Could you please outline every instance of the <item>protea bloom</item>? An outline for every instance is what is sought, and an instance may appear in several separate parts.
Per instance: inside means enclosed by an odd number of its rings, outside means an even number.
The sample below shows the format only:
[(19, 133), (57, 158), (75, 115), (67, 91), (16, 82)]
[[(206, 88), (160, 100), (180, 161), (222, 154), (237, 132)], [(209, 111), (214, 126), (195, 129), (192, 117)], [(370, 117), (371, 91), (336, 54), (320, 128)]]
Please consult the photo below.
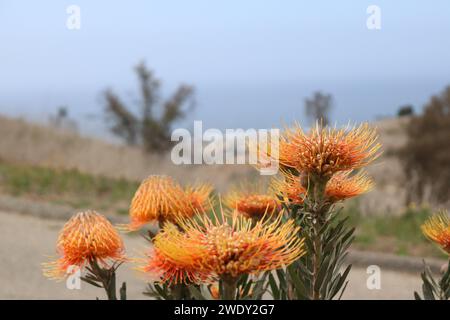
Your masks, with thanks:
[(86, 211), (74, 215), (64, 226), (59, 235), (57, 242), (57, 251), (60, 257), (57, 261), (44, 264), (44, 274), (51, 278), (59, 279), (65, 276), (72, 266), (76, 266), (82, 268), (92, 262), (107, 267), (117, 262), (125, 261), (123, 242), (118, 232), (108, 220), (102, 215), (94, 211)]
[(437, 244), (448, 254), (450, 254), (450, 219), (447, 212), (443, 211), (429, 218), (422, 226), (422, 230), (425, 236), (429, 239)]
[(162, 233), (156, 236), (154, 244), (154, 253), (150, 256), (149, 263), (143, 270), (162, 274), (161, 281), (173, 283), (196, 282), (202, 282), (224, 277), (237, 277), (242, 274), (256, 274), (262, 271), (277, 269), (293, 262), (304, 254), (303, 245), (303, 240), (298, 237), (299, 228), (290, 220), (281, 224), (281, 216), (274, 220), (262, 219), (255, 224), (249, 219), (235, 213), (230, 218), (221, 213), (220, 217), (210, 218), (206, 215), (198, 216), (194, 219), (180, 219), (177, 223), (177, 227), (170, 223), (165, 225)]
[(181, 231), (175, 224), (168, 222), (160, 232), (153, 238), (153, 248), (149, 250), (146, 258), (137, 260), (143, 264), (137, 268), (138, 270), (152, 275), (158, 277), (160, 282), (170, 284), (183, 284), (196, 283), (208, 281), (210, 274), (209, 272), (203, 272), (197, 269), (197, 261), (203, 255), (202, 248), (196, 247), (188, 247), (187, 243), (187, 235)]
[(156, 222), (175, 221), (178, 216), (189, 217), (194, 214), (196, 208), (203, 205), (204, 199), (204, 193), (208, 188), (196, 189), (185, 191), (180, 184), (170, 177), (164, 176), (152, 175), (144, 181), (137, 190), (130, 207), (130, 213), (131, 222), (126, 228), (130, 230), (136, 230), (145, 224), (152, 222)]
[(263, 217), (266, 213), (271, 214), (278, 208), (278, 204), (275, 196), (271, 194), (261, 192), (258, 190), (251, 190), (256, 188), (251, 187), (247, 188), (242, 187), (242, 188), (231, 191), (224, 197), (224, 203), (231, 209), (249, 218), (259, 218)]
[(282, 224), (280, 214), (275, 220), (261, 219), (255, 224), (249, 219), (235, 213), (228, 219), (223, 214), (213, 220), (206, 216), (201, 217), (197, 220), (183, 220), (180, 225), (188, 235), (193, 246), (202, 247), (205, 254), (199, 264), (199, 269), (212, 272), (220, 277), (224, 275), (236, 277), (242, 274), (256, 274), (262, 271), (273, 270), (290, 264), (303, 255), (303, 240), (298, 237), (299, 228), (295, 226), (294, 221), (289, 220)]
[(329, 200), (333, 202), (340, 201), (363, 194), (370, 191), (373, 187), (374, 184), (372, 179), (368, 177), (365, 173), (361, 172), (353, 175), (351, 171), (345, 172), (340, 172), (332, 176), (326, 185), (325, 192)]
[(379, 156), (380, 145), (377, 141), (377, 136), (376, 131), (365, 124), (349, 129), (343, 129), (323, 128), (317, 125), (306, 134), (297, 123), (295, 126), (286, 130), (280, 142), (280, 162), (283, 166), (294, 168), (299, 171), (313, 174), (320, 177), (330, 177), (335, 173), (341, 171), (347, 171), (360, 168), (369, 164)]

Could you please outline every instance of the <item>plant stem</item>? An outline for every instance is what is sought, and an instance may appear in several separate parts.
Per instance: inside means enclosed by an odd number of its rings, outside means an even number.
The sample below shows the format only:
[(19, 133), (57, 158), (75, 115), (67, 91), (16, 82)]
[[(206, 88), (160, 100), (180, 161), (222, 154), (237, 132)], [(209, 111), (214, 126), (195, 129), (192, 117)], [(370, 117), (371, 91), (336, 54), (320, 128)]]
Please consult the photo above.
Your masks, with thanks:
[(227, 275), (222, 277), (222, 300), (235, 300), (236, 287), (237, 283), (237, 278)]
[(109, 300), (117, 300), (116, 291), (116, 278), (115, 271), (110, 271), (112, 272), (107, 272), (109, 273), (109, 277), (105, 277), (103, 284), (104, 287), (107, 293), (108, 299)]
[(316, 221), (313, 221), (313, 230), (312, 239), (314, 251), (313, 260), (312, 286), (312, 299), (314, 300), (318, 300), (322, 297), (320, 297), (320, 292), (319, 288), (316, 288), (317, 279), (320, 265), (321, 247), (319, 231), (319, 222), (316, 218)]
[(176, 284), (171, 287), (171, 293), (175, 300), (182, 300), (189, 299), (190, 297), (188, 286), (184, 284)]
[[(116, 267), (112, 266), (110, 269), (106, 269), (99, 266), (98, 262), (95, 259), (90, 262), (90, 267), (89, 271), (91, 272), (93, 277), (97, 282), (101, 283), (106, 293), (108, 300), (117, 300), (116, 285)], [(120, 290), (121, 299), (126, 299), (126, 285), (124, 284)]]
[(122, 287), (120, 289), (120, 300), (127, 300), (126, 285), (125, 281), (124, 283), (123, 281)]
[(312, 190), (313, 188), (312, 199), (313, 207), (311, 211), (312, 215), (311, 224), (312, 222), (311, 235), (310, 235), (314, 253), (312, 257), (313, 268), (312, 273), (312, 287), (311, 298), (314, 300), (321, 300), (320, 288), (317, 287), (318, 275), (321, 263), (322, 247), (324, 245), (321, 238), (320, 231), (326, 222), (325, 218), (328, 210), (324, 203), (324, 198), (326, 185), (329, 179), (327, 178), (312, 177)]

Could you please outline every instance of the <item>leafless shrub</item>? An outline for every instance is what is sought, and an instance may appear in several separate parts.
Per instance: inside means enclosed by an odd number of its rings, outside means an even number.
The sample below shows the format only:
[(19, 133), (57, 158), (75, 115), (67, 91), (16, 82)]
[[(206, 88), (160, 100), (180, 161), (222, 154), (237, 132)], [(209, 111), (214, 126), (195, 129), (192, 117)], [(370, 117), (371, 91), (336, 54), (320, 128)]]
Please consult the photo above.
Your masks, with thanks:
[(332, 106), (332, 101), (333, 99), (331, 94), (324, 94), (321, 92), (316, 92), (313, 97), (313, 98), (305, 100), (305, 108), (306, 114), (313, 122), (317, 121), (324, 126), (328, 125), (330, 122), (329, 114)]
[(450, 86), (445, 89), (443, 93), (437, 96), (433, 96), (426, 106), (422, 115), (414, 116), (408, 124), (407, 129), (408, 142), (404, 148), (400, 152), (401, 159), (403, 160), (405, 173), (413, 181), (407, 201), (409, 202), (415, 199), (423, 201), (428, 189), (430, 194), (430, 198), (441, 203), (449, 201), (450, 195), (450, 90)]
[(179, 86), (172, 96), (164, 102), (160, 103), (160, 80), (155, 77), (152, 71), (149, 70), (144, 63), (140, 63), (135, 69), (139, 80), (142, 99), (140, 103), (140, 113), (136, 115), (123, 102), (115, 93), (110, 90), (105, 91), (105, 108), (110, 125), (111, 132), (121, 138), (129, 145), (142, 145), (146, 151), (162, 151), (166, 150), (171, 146), (170, 139), (172, 125), (177, 121), (185, 118), (187, 114), (194, 106), (193, 97), (194, 91), (193, 87), (186, 85)]

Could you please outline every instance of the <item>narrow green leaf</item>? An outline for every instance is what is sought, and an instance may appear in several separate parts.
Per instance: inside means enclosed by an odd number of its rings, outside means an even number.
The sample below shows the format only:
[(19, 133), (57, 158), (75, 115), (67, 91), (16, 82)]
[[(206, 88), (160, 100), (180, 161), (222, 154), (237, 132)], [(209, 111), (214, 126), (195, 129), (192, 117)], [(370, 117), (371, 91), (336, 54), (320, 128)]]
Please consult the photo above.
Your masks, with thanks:
[(206, 300), (205, 298), (198, 289), (193, 285), (191, 285), (188, 287), (189, 291), (196, 300)]
[(273, 299), (275, 300), (279, 300), (280, 298), (280, 291), (278, 288), (277, 284), (273, 275), (271, 274), (269, 274), (269, 283), (271, 290)]

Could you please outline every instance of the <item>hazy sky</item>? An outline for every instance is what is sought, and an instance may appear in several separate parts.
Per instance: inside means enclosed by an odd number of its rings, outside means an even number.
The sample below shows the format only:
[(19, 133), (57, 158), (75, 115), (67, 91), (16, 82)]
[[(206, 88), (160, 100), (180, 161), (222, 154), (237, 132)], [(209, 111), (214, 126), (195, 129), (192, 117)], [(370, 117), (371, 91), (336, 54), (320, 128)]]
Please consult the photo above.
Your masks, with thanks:
[[(143, 59), (162, 78), (165, 92), (169, 93), (181, 82), (193, 84), (197, 90), (197, 110), (192, 118), (204, 120), (206, 127), (232, 128), (239, 127), (269, 127), (280, 122), (304, 119), (303, 100), (317, 89), (333, 94), (335, 101), (333, 120), (340, 122), (370, 120), (379, 115), (393, 115), (400, 104), (410, 103), (419, 107), (450, 83), (450, 1), (262, 1), (195, 1), (80, 1), (44, 1), (0, 0), (0, 112), (42, 120), (59, 105), (67, 105), (88, 132), (102, 131), (101, 118), (88, 120), (87, 115), (101, 115), (101, 91), (111, 87), (128, 100), (137, 94), (136, 78), (131, 68)], [(71, 3), (81, 7), (81, 30), (67, 30), (66, 25), (66, 9)], [(367, 8), (371, 3), (381, 7), (381, 30), (368, 30), (366, 26)]]

